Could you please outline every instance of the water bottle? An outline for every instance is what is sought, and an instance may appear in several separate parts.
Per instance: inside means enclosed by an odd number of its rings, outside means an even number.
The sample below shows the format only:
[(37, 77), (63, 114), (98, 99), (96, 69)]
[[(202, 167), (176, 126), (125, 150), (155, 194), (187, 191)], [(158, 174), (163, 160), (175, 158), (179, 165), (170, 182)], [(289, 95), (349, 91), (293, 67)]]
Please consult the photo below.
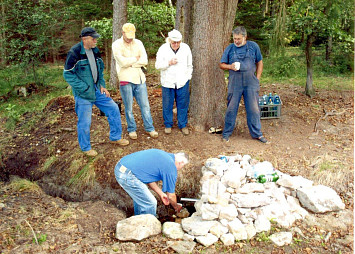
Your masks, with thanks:
[(263, 96), (263, 104), (266, 105), (267, 105), (268, 99), (267, 101), (267, 96), (265, 93)]
[(276, 172), (272, 174), (262, 175), (258, 176), (257, 180), (259, 183), (272, 182), (276, 182), (279, 178), (279, 177)]
[(277, 94), (276, 92), (274, 95), (274, 104), (280, 104), (281, 103), (280, 98)]
[(268, 97), (268, 103), (266, 103), (270, 105), (274, 104), (273, 99), (272, 93), (270, 93)]
[(263, 97), (261, 96), (259, 96), (258, 100), (259, 106), (262, 106), (263, 104)]

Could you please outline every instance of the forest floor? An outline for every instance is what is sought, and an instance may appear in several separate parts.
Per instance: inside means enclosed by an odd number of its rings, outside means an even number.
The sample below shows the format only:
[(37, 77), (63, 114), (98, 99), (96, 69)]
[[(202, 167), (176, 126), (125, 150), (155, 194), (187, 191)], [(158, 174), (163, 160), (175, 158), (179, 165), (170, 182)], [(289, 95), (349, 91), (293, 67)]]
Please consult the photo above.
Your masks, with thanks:
[[(144, 131), (139, 110), (135, 104), (138, 140), (133, 140), (128, 147), (118, 147), (108, 142), (108, 123), (94, 106), (91, 134), (92, 145), (100, 154), (94, 159), (89, 159), (82, 154), (78, 146), (76, 134), (76, 117), (74, 109), (74, 99), (70, 96), (60, 97), (51, 101), (39, 116), (29, 113), (23, 116), (15, 130), (4, 130), (5, 119), (0, 119), (2, 151), (0, 194), (0, 253), (174, 253), (166, 244), (170, 240), (162, 235), (155, 236), (136, 243), (120, 242), (114, 238), (115, 226), (118, 221), (132, 215), (132, 204), (130, 199), (117, 183), (113, 174), (114, 166), (122, 156), (142, 149), (157, 148), (171, 152), (184, 151), (189, 154), (191, 162), (179, 174), (176, 193), (180, 197), (198, 197), (201, 169), (206, 159), (220, 155), (249, 154), (252, 158), (262, 161), (268, 160), (279, 170), (292, 175), (300, 175), (311, 180), (316, 184), (324, 184), (336, 190), (345, 204), (350, 215), (347, 219), (353, 221), (354, 143), (354, 91), (317, 91), (316, 97), (310, 98), (303, 94), (304, 88), (292, 85), (267, 84), (262, 86), (261, 93), (277, 92), (283, 101), (281, 118), (262, 120), (262, 132), (271, 143), (264, 144), (252, 139), (247, 128), (244, 106), (240, 107), (235, 130), (228, 143), (222, 142), (221, 135), (195, 131), (189, 124), (190, 135), (184, 136), (175, 125), (170, 135), (164, 134), (161, 101), (161, 90), (155, 85), (156, 77), (150, 77), (147, 83), (152, 115), (155, 127), (159, 134), (158, 139), (151, 139)], [(294, 241), (290, 246), (278, 247), (268, 240), (267, 235), (260, 235), (248, 241), (239, 241), (235, 245), (226, 247), (220, 242), (209, 247), (197, 244), (193, 253), (221, 253), (353, 253), (353, 231), (352, 222), (346, 226), (329, 225), (330, 218), (341, 218), (345, 214), (329, 213), (324, 215), (312, 214), (319, 223), (313, 225), (300, 221), (295, 222), (299, 232), (294, 234)], [(13, 184), (17, 181), (13, 174), (36, 181), (41, 188), (27, 189), (16, 188)], [(32, 129), (25, 131), (23, 127), (34, 119), (39, 119)], [(121, 114), (124, 135), (127, 139), (125, 115)], [(160, 203), (158, 210), (162, 218), (168, 213)], [(40, 245), (34, 242), (32, 228), (36, 234)], [(118, 92), (111, 95), (116, 101), (120, 100)], [(274, 232), (285, 229), (273, 228)], [(221, 104), (226, 100), (221, 97)]]

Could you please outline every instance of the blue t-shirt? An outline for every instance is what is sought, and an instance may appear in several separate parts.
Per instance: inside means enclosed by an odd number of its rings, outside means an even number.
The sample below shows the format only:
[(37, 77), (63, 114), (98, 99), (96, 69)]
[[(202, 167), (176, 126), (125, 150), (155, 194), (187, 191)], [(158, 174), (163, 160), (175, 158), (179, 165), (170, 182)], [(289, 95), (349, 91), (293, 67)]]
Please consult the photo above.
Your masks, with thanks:
[(259, 47), (258, 44), (252, 41), (247, 41), (246, 44), (241, 47), (237, 47), (234, 43), (231, 44), (225, 49), (221, 59), (221, 63), (231, 64), (242, 59), (246, 56), (247, 50), (249, 50), (249, 55), (253, 58), (255, 63), (257, 63), (262, 60), (262, 55)]
[(134, 175), (141, 181), (146, 184), (152, 182), (163, 181), (162, 191), (164, 192), (175, 193), (175, 188), (177, 177), (177, 169), (175, 163), (175, 158), (174, 154), (170, 153), (157, 149), (150, 149), (133, 153), (123, 157), (120, 161), (121, 165), (125, 166), (127, 169), (131, 170)]

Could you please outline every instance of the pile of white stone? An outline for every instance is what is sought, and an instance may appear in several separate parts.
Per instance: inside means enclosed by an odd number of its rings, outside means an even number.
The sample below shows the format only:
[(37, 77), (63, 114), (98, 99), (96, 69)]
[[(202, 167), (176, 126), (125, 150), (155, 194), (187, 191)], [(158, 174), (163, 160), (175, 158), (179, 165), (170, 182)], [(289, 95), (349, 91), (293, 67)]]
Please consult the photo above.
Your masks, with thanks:
[[(190, 217), (183, 219), (181, 223), (184, 233), (183, 239), (194, 239), (203, 245), (208, 246), (220, 240), (226, 245), (234, 244), (236, 240), (244, 240), (253, 238), (258, 232), (269, 231), (271, 227), (271, 221), (286, 229), (290, 228), (296, 219), (304, 219), (308, 214), (308, 210), (315, 213), (322, 213), (330, 211), (337, 211), (346, 207), (334, 189), (321, 185), (314, 186), (313, 182), (300, 176), (292, 176), (276, 171), (280, 178), (276, 182), (258, 183), (255, 178), (257, 175), (274, 173), (275, 169), (269, 161), (259, 162), (252, 160), (249, 155), (237, 156), (224, 156), (220, 158), (211, 158), (206, 161), (202, 171), (200, 200), (195, 203), (196, 212)], [(283, 232), (271, 237), (277, 245), (289, 244), (292, 240), (292, 232)]]
[(166, 222), (162, 225), (153, 215), (138, 215), (118, 222), (116, 230), (116, 238), (125, 241), (135, 240), (139, 241), (150, 236), (162, 233), (169, 238), (185, 240), (181, 241), (169, 242), (168, 246), (180, 253), (190, 253), (196, 244), (195, 240), (205, 246), (209, 246), (220, 240), (226, 245), (231, 245), (240, 240), (252, 239), (257, 233), (271, 230), (271, 221), (285, 229), (268, 237), (277, 245), (281, 246), (292, 242), (292, 232), (288, 232), (295, 220), (303, 219), (309, 214), (308, 210), (315, 213), (322, 213), (344, 209), (345, 205), (333, 189), (322, 185), (313, 186), (313, 182), (300, 176), (292, 176), (276, 171), (280, 178), (276, 182), (258, 183), (255, 177), (261, 174), (268, 174), (276, 172), (271, 163), (266, 161), (262, 162), (252, 160), (250, 156), (235, 155), (237, 156), (224, 156), (220, 158), (211, 158), (206, 161), (202, 171), (200, 200), (195, 203), (196, 212), (190, 217), (181, 220), (181, 224), (176, 222)]

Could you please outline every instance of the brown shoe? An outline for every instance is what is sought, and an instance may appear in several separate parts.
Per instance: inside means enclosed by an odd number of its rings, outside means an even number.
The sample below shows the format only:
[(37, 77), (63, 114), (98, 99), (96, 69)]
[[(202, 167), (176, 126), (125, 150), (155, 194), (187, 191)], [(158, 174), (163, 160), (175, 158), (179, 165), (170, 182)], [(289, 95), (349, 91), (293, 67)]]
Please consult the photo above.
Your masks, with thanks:
[(98, 154), (95, 150), (91, 149), (92, 150), (82, 152), (87, 156), (90, 157), (94, 157), (98, 155)]
[(165, 128), (164, 132), (167, 134), (171, 134), (172, 130), (172, 128)]
[(150, 132), (149, 131), (149, 135), (153, 138), (157, 138), (158, 136), (158, 132), (156, 132), (155, 130)]
[(130, 131), (129, 136), (132, 140), (136, 140), (137, 138), (137, 134), (134, 130), (134, 132), (131, 132)]
[(121, 138), (120, 140), (112, 141), (110, 142), (113, 144), (117, 144), (121, 146), (125, 146), (129, 145), (129, 141), (125, 139)]
[(185, 135), (189, 135), (189, 131), (187, 127), (185, 127), (181, 129), (182, 133)]

